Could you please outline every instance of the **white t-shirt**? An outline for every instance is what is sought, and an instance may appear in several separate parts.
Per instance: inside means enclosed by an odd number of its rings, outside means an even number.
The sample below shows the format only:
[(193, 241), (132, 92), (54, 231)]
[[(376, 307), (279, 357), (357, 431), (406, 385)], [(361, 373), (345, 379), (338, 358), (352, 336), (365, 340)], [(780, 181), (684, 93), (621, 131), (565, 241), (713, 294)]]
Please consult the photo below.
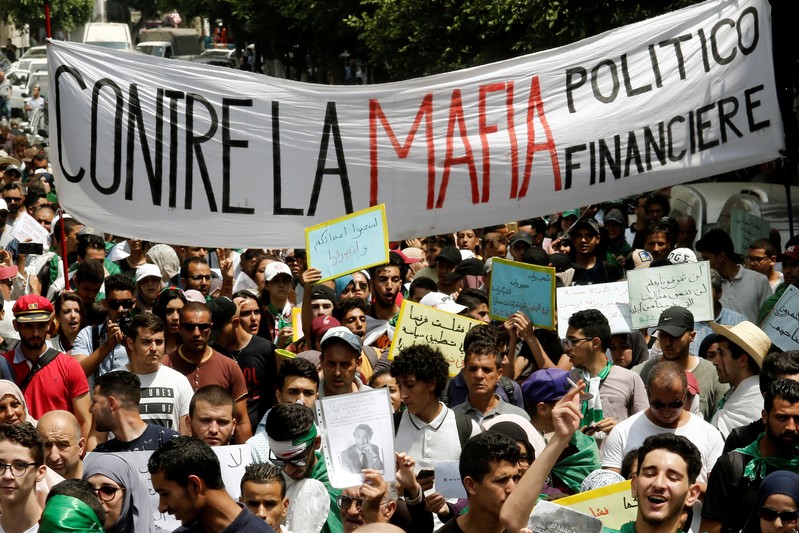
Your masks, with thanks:
[(285, 521), (285, 527), (294, 533), (319, 533), (325, 524), (330, 510), (330, 497), (324, 484), (316, 479), (306, 478), (294, 481), (288, 477), (286, 495), (290, 503)]
[(194, 392), (190, 383), (184, 375), (173, 369), (162, 365), (157, 372), (146, 374), (137, 374), (141, 382), (141, 399), (139, 405), (141, 418), (146, 422), (179, 431), (181, 418), (189, 414), (189, 405)]
[(734, 428), (747, 425), (756, 420), (760, 419), (764, 405), (764, 400), (760, 389), (759, 376), (755, 375), (744, 379), (736, 388), (731, 390), (725, 395), (726, 399), (723, 406), (717, 410), (710, 423), (719, 429), (725, 440)]
[(616, 425), (607, 438), (601, 452), (601, 463), (603, 467), (620, 468), (625, 455), (630, 451), (638, 449), (649, 436), (662, 433), (670, 433), (687, 437), (701, 452), (703, 466), (697, 482), (706, 483), (709, 474), (716, 462), (723, 452), (724, 442), (718, 430), (700, 417), (690, 412), (690, 420), (683, 426), (672, 429), (660, 427), (651, 422), (646, 416), (646, 411), (641, 411)]
[[(24, 533), (37, 533), (39, 529), (39, 524), (37, 523), (29, 529), (23, 532)], [(5, 533), (5, 531), (2, 526), (1, 524), (0, 526), (0, 533)]]

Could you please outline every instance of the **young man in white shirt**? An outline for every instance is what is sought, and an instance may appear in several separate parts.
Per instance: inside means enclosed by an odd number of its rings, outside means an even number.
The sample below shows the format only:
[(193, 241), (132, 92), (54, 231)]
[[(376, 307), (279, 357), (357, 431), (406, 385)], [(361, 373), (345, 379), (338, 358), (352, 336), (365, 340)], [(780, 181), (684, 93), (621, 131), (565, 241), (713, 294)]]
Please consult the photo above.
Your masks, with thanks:
[(0, 487), (0, 505), (3, 511), (0, 517), (0, 533), (35, 533), (38, 529), (38, 524), (42, 511), (36, 492), (36, 483), (44, 478), (46, 468), (44, 464), (44, 451), (42, 441), (35, 428), (29, 424), (4, 425), (0, 426)]

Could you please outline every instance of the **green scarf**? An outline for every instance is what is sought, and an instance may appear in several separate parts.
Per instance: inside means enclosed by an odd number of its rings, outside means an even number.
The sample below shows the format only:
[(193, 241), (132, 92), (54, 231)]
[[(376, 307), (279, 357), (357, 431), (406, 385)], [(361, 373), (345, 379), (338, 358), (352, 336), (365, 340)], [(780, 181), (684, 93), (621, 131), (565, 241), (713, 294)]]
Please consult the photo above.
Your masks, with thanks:
[(799, 457), (786, 458), (778, 456), (768, 457), (762, 456), (759, 447), (759, 443), (764, 437), (765, 433), (761, 433), (758, 438), (747, 446), (734, 450), (742, 454), (753, 457), (753, 459), (746, 464), (744, 471), (744, 476), (752, 481), (758, 478), (765, 478), (767, 474), (767, 467), (771, 467), (774, 470), (787, 470), (795, 472), (799, 471)]
[[(591, 426), (604, 419), (599, 390), (601, 384), (607, 377), (612, 367), (612, 361), (609, 360), (606, 365), (599, 373), (597, 377), (592, 378), (584, 368), (579, 368), (581, 376), (587, 385), (586, 392), (593, 394), (593, 398), (582, 402), (582, 412), (583, 416), (581, 424), (581, 427)], [(593, 380), (597, 385), (593, 387), (591, 381)]]
[(553, 467), (551, 471), (553, 476), (559, 479), (576, 494), (580, 492), (582, 481), (593, 471), (601, 468), (601, 462), (598, 448), (594, 439), (578, 431), (576, 431), (572, 437), (570, 444), (577, 448), (577, 452), (559, 460)]
[[(636, 533), (635, 521), (630, 521), (630, 522), (623, 524), (621, 528), (618, 531), (621, 533)], [(603, 527), (603, 532), (608, 531), (614, 531)], [(683, 533), (684, 530), (678, 529), (676, 533)]]
[(95, 532), (102, 533), (104, 529), (96, 514), (87, 504), (75, 497), (59, 494), (48, 499), (39, 524), (39, 531), (43, 533), (82, 533)]
[(320, 533), (343, 533), (343, 521), (336, 500), (342, 491), (331, 486), (328, 475), (324, 456), (319, 452), (315, 452), (317, 460), (311, 472), (309, 477), (317, 480), (323, 483), (328, 492), (330, 501), (330, 509), (326, 521)]

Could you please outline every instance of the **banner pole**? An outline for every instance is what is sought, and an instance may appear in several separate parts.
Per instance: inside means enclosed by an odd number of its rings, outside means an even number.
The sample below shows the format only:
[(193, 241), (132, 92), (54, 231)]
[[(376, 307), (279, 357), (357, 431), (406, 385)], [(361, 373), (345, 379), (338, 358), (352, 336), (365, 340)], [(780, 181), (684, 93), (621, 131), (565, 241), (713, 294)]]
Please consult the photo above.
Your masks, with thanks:
[(59, 223), (61, 231), (61, 240), (60, 244), (62, 253), (62, 257), (64, 280), (64, 289), (66, 292), (70, 288), (69, 284), (68, 271), (69, 266), (68, 264), (66, 239), (64, 218), (65, 212), (63, 208), (59, 208)]

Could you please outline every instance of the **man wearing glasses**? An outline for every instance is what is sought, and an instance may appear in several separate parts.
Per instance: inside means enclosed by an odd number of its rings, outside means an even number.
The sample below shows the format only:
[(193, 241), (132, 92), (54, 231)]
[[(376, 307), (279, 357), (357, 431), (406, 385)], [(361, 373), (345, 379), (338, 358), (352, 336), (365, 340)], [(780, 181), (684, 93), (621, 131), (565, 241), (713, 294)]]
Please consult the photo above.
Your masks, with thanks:
[(210, 291), (212, 275), (210, 266), (204, 257), (190, 257), (183, 262), (180, 271), (180, 279), (182, 288), (186, 290), (198, 290), (207, 300)]
[(784, 281), (783, 273), (775, 270), (775, 266), (778, 261), (778, 251), (774, 244), (771, 240), (764, 238), (753, 241), (750, 245), (745, 260), (748, 269), (757, 271), (766, 276), (773, 291)]
[(596, 309), (580, 310), (569, 318), (566, 336), (563, 342), (563, 347), (575, 369), (574, 382), (581, 378), (587, 383), (587, 392), (593, 396), (582, 403), (583, 420), (581, 430), (586, 434), (595, 438), (600, 448), (605, 438), (616, 424), (643, 410), (648, 406), (644, 384), (640, 377), (635, 373), (609, 361), (605, 353), (610, 344), (610, 327), (606, 317)]
[(0, 515), (0, 531), (17, 531), (28, 533), (37, 531), (42, 509), (37, 498), (36, 483), (44, 478), (45, 473), (43, 444), (35, 428), (29, 424), (1, 424), (0, 429), (0, 505), (3, 511)]
[(645, 411), (633, 415), (626, 420), (617, 424), (606, 440), (601, 452), (602, 467), (620, 473), (623, 458), (628, 452), (638, 449), (649, 436), (662, 433), (671, 433), (687, 437), (700, 451), (702, 458), (702, 470), (697, 480), (704, 495), (707, 485), (709, 473), (723, 452), (723, 440), (718, 430), (700, 417), (685, 409), (687, 398), (687, 382), (686, 371), (679, 365), (671, 361), (662, 361), (654, 366), (650, 374), (648, 388), (649, 406)]
[(329, 481), (324, 457), (318, 450), (321, 444), (321, 437), (317, 434), (313, 410), (303, 405), (295, 403), (287, 404), (281, 403), (274, 406), (267, 415), (266, 426), (270, 450), (269, 460), (284, 471), (288, 484), (286, 498), (298, 504), (289, 506), (285, 527), (290, 531), (314, 531), (326, 533), (339, 533), (343, 531), (342, 518), (336, 503), (341, 491), (332, 487)]
[(195, 302), (189, 302), (180, 311), (180, 332), (182, 343), (178, 350), (164, 356), (163, 364), (176, 370), (186, 376), (195, 392), (205, 385), (218, 385), (228, 391), (235, 400), (234, 416), (236, 420), (236, 427), (234, 431), (235, 442), (242, 444), (253, 435), (247, 408), (248, 391), (244, 375), (234, 360), (221, 354), (208, 345), (212, 326), (211, 312), (206, 304)]
[(105, 287), (106, 297), (103, 304), (107, 311), (107, 319), (104, 324), (87, 326), (78, 333), (73, 346), (72, 355), (80, 364), (92, 385), (95, 377), (99, 376), (114, 370), (125, 369), (129, 362), (128, 354), (123, 343), (126, 335), (125, 327), (130, 323), (131, 312), (136, 305), (135, 290), (134, 282), (128, 276), (117, 274), (105, 278)]

